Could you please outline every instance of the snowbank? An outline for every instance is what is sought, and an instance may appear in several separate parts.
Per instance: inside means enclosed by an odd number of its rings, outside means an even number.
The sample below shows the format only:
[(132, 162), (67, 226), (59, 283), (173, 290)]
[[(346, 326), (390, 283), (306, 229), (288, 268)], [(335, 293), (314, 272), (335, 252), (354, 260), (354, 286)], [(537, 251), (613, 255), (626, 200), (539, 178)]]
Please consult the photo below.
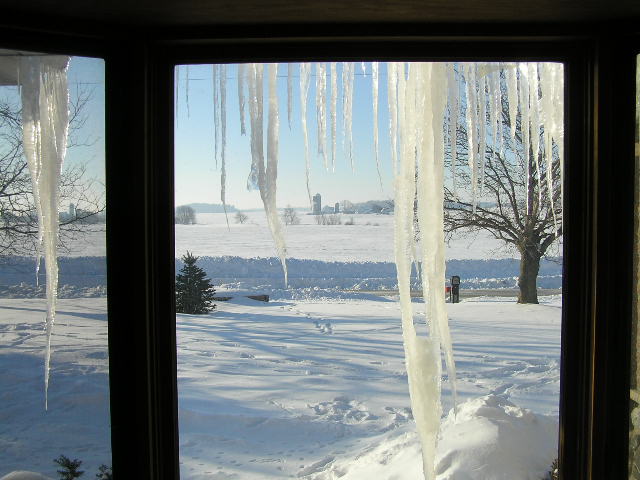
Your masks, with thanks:
[[(306, 289), (311, 288), (361, 290), (397, 289), (396, 267), (393, 262), (360, 261), (351, 262), (290, 258), (287, 262), (289, 274), (289, 288)], [(200, 257), (198, 263), (213, 280), (215, 285), (234, 284), (236, 288), (251, 289), (259, 288), (264, 289), (283, 288), (284, 284), (281, 265), (276, 257), (258, 258), (246, 258), (235, 256)], [(516, 288), (519, 269), (519, 259), (498, 259), (488, 260), (468, 259), (447, 261), (447, 277), (457, 275), (461, 277), (461, 289)], [(59, 257), (60, 298), (92, 297), (105, 295), (107, 282), (106, 257)], [(35, 286), (35, 259), (28, 257), (7, 257), (0, 262), (0, 298), (25, 298), (42, 296), (44, 290)], [(541, 288), (561, 288), (562, 266), (560, 261), (542, 260), (537, 284)], [(40, 283), (44, 285), (45, 271), (44, 266), (40, 270)], [(415, 270), (412, 276), (415, 287), (419, 287)], [(176, 258), (176, 271), (182, 267), (182, 262)]]
[(14, 471), (0, 478), (0, 480), (51, 480), (50, 478), (34, 472), (24, 471)]
[(500, 396), (489, 395), (470, 400), (459, 406), (458, 415), (455, 419), (452, 410), (441, 425), (441, 438), (439, 446), (439, 461), (437, 467), (438, 480), (541, 480), (548, 471), (553, 460), (557, 455), (557, 436), (558, 426), (555, 420), (519, 407)]

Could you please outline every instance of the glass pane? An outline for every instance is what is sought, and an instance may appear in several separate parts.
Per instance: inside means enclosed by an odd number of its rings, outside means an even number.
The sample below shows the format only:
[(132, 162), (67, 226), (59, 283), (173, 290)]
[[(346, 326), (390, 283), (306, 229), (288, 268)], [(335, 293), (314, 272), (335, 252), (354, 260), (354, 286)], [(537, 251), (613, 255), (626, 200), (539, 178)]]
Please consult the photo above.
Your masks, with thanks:
[(635, 132), (635, 206), (635, 236), (634, 267), (635, 286), (634, 295), (634, 315), (632, 325), (632, 334), (633, 344), (631, 350), (631, 403), (629, 469), (629, 479), (640, 479), (640, 370), (638, 366), (638, 353), (640, 346), (640, 334), (638, 328), (638, 320), (640, 312), (640, 303), (638, 295), (640, 294), (640, 283), (639, 278), (640, 258), (637, 246), (640, 239), (640, 202), (638, 196), (640, 192), (640, 89), (640, 56), (638, 56), (636, 74), (636, 109)]
[[(395, 242), (405, 242), (408, 233), (395, 227), (401, 221), (410, 226), (410, 285), (415, 328), (426, 346), (436, 327), (425, 325), (425, 305), (416, 263), (426, 278), (435, 259), (420, 252), (429, 251), (433, 225), (422, 214), (423, 197), (433, 193), (422, 189), (426, 143), (407, 144), (410, 136), (425, 134), (418, 122), (419, 83), (425, 78), (447, 78), (451, 89), (433, 81), (428, 108), (441, 101), (441, 125), (431, 118), (433, 139), (444, 131), (443, 153), (442, 183), (431, 183), (431, 190), (443, 185), (444, 221), (447, 231), (445, 280), (431, 304), (446, 300), (457, 372), (458, 420), (454, 420), (452, 392), (444, 366), (442, 376), (442, 415), (426, 412), (440, 424), (440, 438), (435, 456), (435, 471), (447, 478), (546, 478), (557, 456), (562, 291), (561, 190), (563, 71), (560, 64), (326, 64), (286, 65), (186, 65), (176, 68), (175, 171), (178, 375), (181, 478), (422, 478), (423, 460), (408, 383), (399, 298), (402, 282), (397, 275)], [(275, 210), (268, 178), (276, 147), (279, 154)], [(207, 281), (198, 290), (191, 287), (206, 276), (214, 286), (213, 310), (202, 300)], [(469, 167), (469, 128), (476, 136), (470, 147), (484, 154), (475, 173)], [(536, 221), (543, 235), (535, 240), (514, 225)], [(410, 168), (403, 187), (416, 183), (420, 193), (404, 195), (399, 186), (402, 168)], [(501, 213), (514, 230), (491, 230), (491, 222)], [(281, 243), (286, 245), (287, 282), (283, 268)], [(305, 143), (311, 168), (307, 176)], [(227, 214), (220, 198), (224, 186)], [(424, 383), (430, 389), (439, 378)], [(474, 220), (470, 228), (456, 228)]]
[[(109, 474), (111, 464), (107, 333), (104, 162), (104, 61), (100, 59), (51, 55), (0, 49), (0, 224), (0, 395), (2, 406), (0, 425), (0, 477), (18, 471), (34, 472), (49, 478), (61, 478), (58, 472), (84, 471), (86, 477)], [(47, 327), (52, 317), (48, 310), (56, 310), (50, 338), (50, 356), (47, 355)], [(58, 269), (57, 289), (55, 275), (56, 253)], [(50, 360), (48, 376), (46, 372), (47, 356)], [(59, 236), (56, 243), (56, 222), (59, 227)], [(56, 173), (61, 161), (61, 174)]]

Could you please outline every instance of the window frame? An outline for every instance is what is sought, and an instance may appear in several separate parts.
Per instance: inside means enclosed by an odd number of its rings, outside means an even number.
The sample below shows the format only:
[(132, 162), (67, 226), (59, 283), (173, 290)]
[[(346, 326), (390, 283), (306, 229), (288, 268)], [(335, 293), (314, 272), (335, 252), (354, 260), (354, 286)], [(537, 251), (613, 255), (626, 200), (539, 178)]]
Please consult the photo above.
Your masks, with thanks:
[[(623, 478), (627, 476), (628, 425), (628, 405), (633, 237), (635, 57), (639, 50), (638, 36), (628, 27), (596, 28), (592, 26), (416, 25), (295, 25), (183, 30), (125, 31), (115, 27), (84, 31), (69, 21), (60, 23), (56, 28), (6, 16), (0, 38), (3, 47), (105, 58), (107, 227), (109, 341), (113, 470), (118, 475), (162, 480), (179, 478), (174, 284), (173, 161), (173, 68), (176, 64), (348, 60), (564, 61), (565, 65), (565, 130), (567, 163), (565, 169), (565, 212), (559, 456), (565, 479)], [(610, 232), (616, 227), (620, 233), (615, 242)]]

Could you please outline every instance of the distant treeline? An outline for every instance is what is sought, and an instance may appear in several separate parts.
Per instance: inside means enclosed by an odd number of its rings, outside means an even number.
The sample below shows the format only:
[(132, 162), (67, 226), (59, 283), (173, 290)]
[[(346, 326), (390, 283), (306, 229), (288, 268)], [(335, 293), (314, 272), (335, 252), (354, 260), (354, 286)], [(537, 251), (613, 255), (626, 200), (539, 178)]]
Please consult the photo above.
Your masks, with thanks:
[[(198, 203), (192, 203), (187, 205), (193, 209), (197, 213), (224, 213), (224, 208), (222, 204)], [(238, 210), (232, 205), (226, 205), (227, 212), (234, 212)]]

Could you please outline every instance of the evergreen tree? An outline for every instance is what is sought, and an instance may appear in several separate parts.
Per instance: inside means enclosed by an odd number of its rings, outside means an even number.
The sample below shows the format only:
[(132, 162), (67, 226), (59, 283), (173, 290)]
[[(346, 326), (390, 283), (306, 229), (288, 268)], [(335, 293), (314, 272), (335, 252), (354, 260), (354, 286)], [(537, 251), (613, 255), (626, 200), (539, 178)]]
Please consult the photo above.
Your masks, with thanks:
[(113, 480), (113, 476), (111, 468), (104, 464), (101, 464), (99, 468), (99, 473), (96, 474), (96, 478), (99, 480)]
[(184, 265), (176, 277), (176, 310), (178, 313), (197, 314), (204, 314), (215, 308), (213, 301), (215, 290), (213, 286), (203, 270), (195, 264), (198, 258), (188, 252), (182, 258)]
[(71, 460), (67, 457), (61, 454), (59, 458), (52, 460), (57, 464), (63, 468), (63, 470), (57, 470), (57, 472), (60, 476), (60, 480), (72, 480), (77, 478), (83, 475), (84, 471), (79, 471), (78, 469), (82, 463), (82, 461), (75, 459)]

